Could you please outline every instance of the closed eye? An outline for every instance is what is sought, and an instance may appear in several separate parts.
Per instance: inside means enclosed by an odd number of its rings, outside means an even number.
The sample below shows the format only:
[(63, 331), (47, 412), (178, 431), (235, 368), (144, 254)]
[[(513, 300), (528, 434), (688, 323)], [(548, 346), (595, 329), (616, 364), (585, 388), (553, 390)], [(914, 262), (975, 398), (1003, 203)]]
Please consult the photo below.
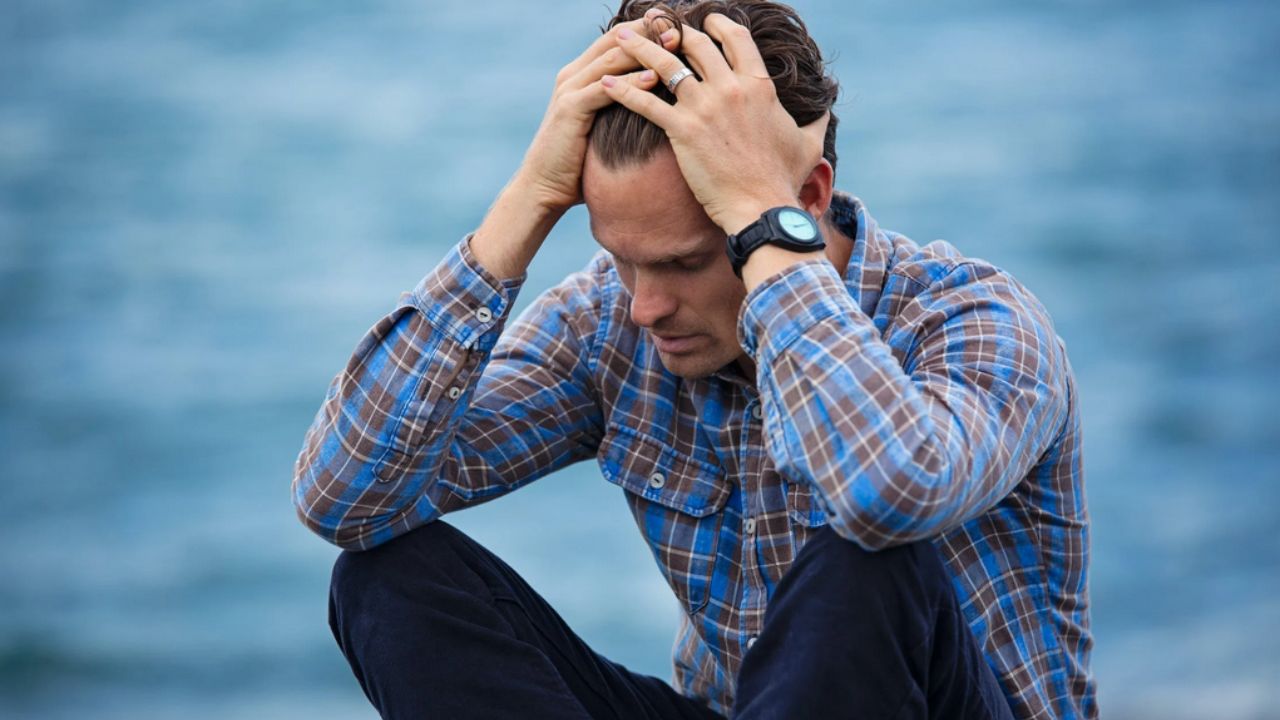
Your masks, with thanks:
[(707, 253), (697, 255), (680, 259), (675, 263), (679, 268), (686, 271), (697, 271), (706, 267), (712, 256)]

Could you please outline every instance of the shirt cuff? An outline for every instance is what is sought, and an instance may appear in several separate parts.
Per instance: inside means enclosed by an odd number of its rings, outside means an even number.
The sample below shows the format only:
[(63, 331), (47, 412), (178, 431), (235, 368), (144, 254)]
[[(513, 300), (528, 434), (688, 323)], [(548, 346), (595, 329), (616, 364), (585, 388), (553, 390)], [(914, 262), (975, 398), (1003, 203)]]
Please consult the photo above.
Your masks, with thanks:
[(442, 332), (464, 347), (488, 351), (496, 342), (500, 330), (528, 274), (500, 281), (476, 260), (470, 248), (472, 234), (468, 234), (445, 257), (434, 270), (422, 279), (413, 290), (402, 298), (402, 303), (414, 307), (422, 313), (436, 330)]
[(814, 259), (797, 263), (761, 282), (746, 298), (738, 317), (738, 336), (741, 346), (759, 366), (769, 365), (782, 352), (813, 326), (832, 316), (855, 316), (861, 314), (836, 270), (827, 259)]

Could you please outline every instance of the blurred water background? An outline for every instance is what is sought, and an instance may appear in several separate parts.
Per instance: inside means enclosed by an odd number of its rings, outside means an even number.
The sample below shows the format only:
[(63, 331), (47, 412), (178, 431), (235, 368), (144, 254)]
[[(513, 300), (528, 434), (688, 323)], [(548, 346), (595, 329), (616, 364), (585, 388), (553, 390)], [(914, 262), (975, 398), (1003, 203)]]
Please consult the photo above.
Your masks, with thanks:
[[(374, 718), (325, 627), (327, 576), (336, 551), (297, 525), (289, 502), (292, 461), (327, 385), (362, 334), (477, 221), (517, 163), (542, 114), (554, 72), (592, 39), (609, 12), (598, 0), (487, 3), (6, 0), (0, 16), (0, 717)], [(1272, 2), (802, 2), (797, 3), (844, 84), (838, 185), (861, 196), (882, 225), (924, 242), (940, 237), (1010, 270), (1038, 293), (1055, 317), (1081, 382), (1094, 539), (1095, 668), (1106, 718), (1280, 718), (1280, 251), (1280, 4)], [(666, 677), (677, 610), (615, 489), (587, 463), (454, 520), (517, 567), (597, 650), (635, 669)], [(580, 209), (563, 220), (534, 266), (521, 304), (584, 262), (594, 248)]]

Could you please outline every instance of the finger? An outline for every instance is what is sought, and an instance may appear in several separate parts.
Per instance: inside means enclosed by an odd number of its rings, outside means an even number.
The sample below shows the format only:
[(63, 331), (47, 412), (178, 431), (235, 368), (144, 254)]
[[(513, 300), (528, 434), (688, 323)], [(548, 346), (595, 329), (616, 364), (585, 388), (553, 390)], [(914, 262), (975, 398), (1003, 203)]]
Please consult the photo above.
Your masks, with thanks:
[(562, 81), (560, 88), (564, 91), (574, 91), (597, 83), (604, 75), (620, 75), (641, 68), (641, 63), (623, 49), (618, 47), (613, 47), (602, 54), (589, 64), (582, 68), (574, 75)]
[(744, 26), (737, 23), (722, 14), (714, 13), (708, 15), (703, 24), (704, 30), (713, 38), (720, 42), (729, 63), (737, 74), (760, 78), (770, 78), (769, 73), (749, 30)]
[(642, 30), (647, 19), (642, 19), (620, 23), (602, 34), (583, 52), (561, 70), (561, 77), (572, 77), (609, 50), (617, 45), (617, 33), (626, 27), (635, 30)]
[(653, 93), (637, 88), (633, 83), (621, 82), (613, 76), (607, 76), (599, 83), (610, 99), (639, 114), (670, 133), (677, 123), (679, 116), (675, 106), (669, 104)]
[(581, 71), (617, 45), (617, 34), (624, 29), (628, 29), (636, 33), (644, 33), (651, 16), (647, 15), (639, 19), (620, 23), (601, 35), (579, 56), (562, 68), (558, 78), (570, 78), (578, 75)]
[[(729, 79), (733, 72), (727, 60), (708, 35), (689, 25), (683, 25), (681, 36), (674, 31), (669, 31), (679, 43), (679, 47), (692, 66), (705, 81), (717, 81)], [(671, 46), (664, 43), (665, 48)]]
[[(598, 81), (605, 75), (620, 75), (641, 68), (641, 63), (624, 49), (616, 46), (609, 49), (573, 76), (563, 81), (561, 88), (571, 91), (583, 88)], [(677, 41), (673, 39), (669, 42), (673, 46)]]
[[(667, 82), (679, 71), (686, 67), (676, 56), (662, 47), (636, 33), (624, 30), (618, 34), (618, 46), (635, 58), (644, 66), (656, 71), (663, 82)], [(679, 83), (676, 89), (676, 96), (680, 97), (698, 83), (690, 78)]]
[[(575, 91), (575, 105), (585, 113), (593, 113), (616, 101), (610, 96), (605, 85), (601, 82), (595, 82), (590, 85)], [(647, 69), (638, 71), (612, 77), (620, 84), (626, 84), (647, 94), (658, 82), (657, 72)]]

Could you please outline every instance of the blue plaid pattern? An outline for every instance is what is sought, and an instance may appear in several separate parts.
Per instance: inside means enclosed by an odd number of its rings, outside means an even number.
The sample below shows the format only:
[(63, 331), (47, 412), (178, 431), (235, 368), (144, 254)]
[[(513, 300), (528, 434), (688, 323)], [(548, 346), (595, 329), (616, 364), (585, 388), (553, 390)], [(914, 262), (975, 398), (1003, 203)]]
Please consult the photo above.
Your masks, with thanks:
[(858, 199), (839, 193), (830, 212), (832, 222), (854, 241), (852, 257), (842, 272), (823, 261), (802, 262), (759, 286), (747, 297), (739, 317), (739, 339), (757, 363), (757, 377), (745, 377), (734, 363), (714, 375), (689, 381), (665, 372), (650, 338), (628, 319), (629, 299), (606, 252), (539, 298), (504, 332), (506, 318), (523, 278), (501, 283), (476, 263), (465, 240), (361, 340), (346, 368), (334, 379), (297, 460), (293, 497), (302, 522), (326, 539), (351, 550), (371, 547), (449, 512), (495, 498), (571, 463), (595, 457), (606, 480), (619, 486), (665, 578), (685, 608), (673, 658), (675, 687), (724, 713), (731, 706), (737, 669), (752, 638), (760, 632), (769, 596), (814, 528), (830, 523), (841, 536), (871, 549), (931, 538), (949, 566), (962, 607), (1019, 718), (1096, 718), (1087, 593), (1088, 519), (1083, 490), (1080, 422), (1073, 373), (1045, 308), (1008, 273), (939, 241), (922, 246), (878, 226)]

